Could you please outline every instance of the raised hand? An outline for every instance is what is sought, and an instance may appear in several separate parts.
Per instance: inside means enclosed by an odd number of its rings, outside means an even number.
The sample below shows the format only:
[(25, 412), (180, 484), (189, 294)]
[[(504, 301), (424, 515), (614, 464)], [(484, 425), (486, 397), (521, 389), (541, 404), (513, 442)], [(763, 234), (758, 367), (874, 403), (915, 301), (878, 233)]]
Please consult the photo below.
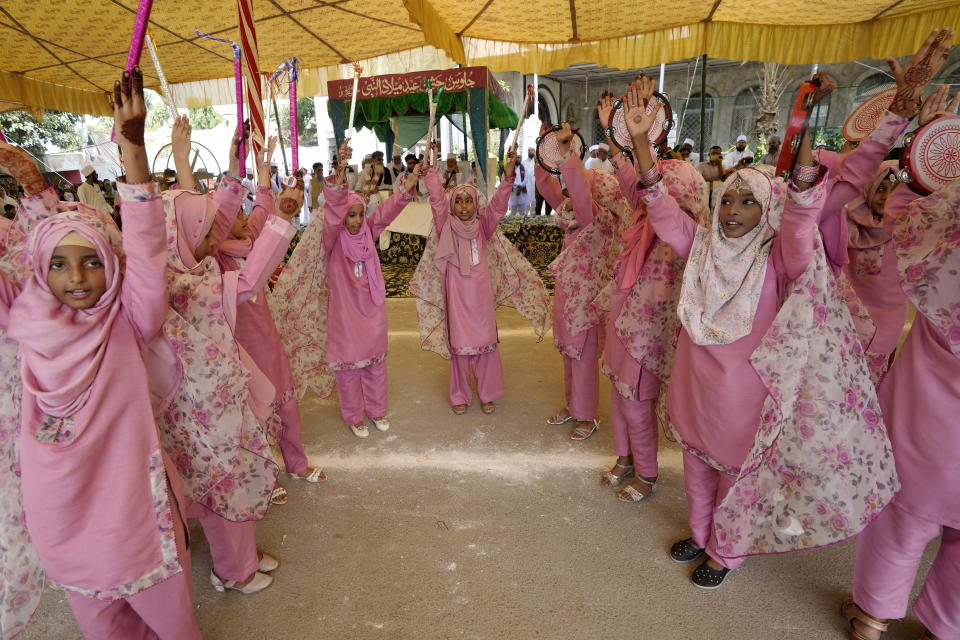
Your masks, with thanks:
[(512, 177), (514, 174), (517, 161), (517, 155), (516, 148), (512, 148), (507, 151), (507, 159), (505, 163), (504, 177), (507, 178)]
[(933, 30), (910, 61), (903, 67), (893, 58), (886, 58), (897, 84), (897, 92), (888, 111), (909, 119), (913, 114), (916, 102), (929, 82), (939, 71), (947, 60), (955, 31), (945, 28)]
[(815, 105), (819, 103), (833, 92), (836, 88), (836, 84), (826, 73), (818, 72), (813, 76), (812, 80), (819, 84), (814, 94), (812, 104)]
[(244, 121), (242, 132), (242, 138), (237, 135), (233, 135), (231, 140), (230, 155), (228, 170), (232, 173), (239, 174), (241, 162), (245, 164), (247, 155), (249, 154), (251, 145), (247, 142), (243, 145), (244, 157), (240, 158), (240, 152), (241, 140), (248, 141), (250, 130), (249, 121)]
[(573, 130), (569, 123), (565, 122), (561, 123), (562, 128), (554, 134), (558, 145), (558, 148), (562, 155), (567, 154), (570, 150), (571, 144), (574, 134)]
[(143, 76), (138, 66), (133, 69), (131, 75), (124, 71), (121, 80), (115, 82), (113, 94), (114, 126), (117, 143), (121, 148), (127, 182), (131, 184), (146, 183), (150, 178), (144, 143), (144, 131), (147, 112), (143, 95)]
[(412, 171), (408, 172), (404, 180), (403, 189), (408, 192), (412, 193), (420, 180), (426, 173), (430, 167), (428, 161), (425, 159), (417, 164)]
[(46, 184), (36, 164), (27, 152), (4, 142), (0, 142), (0, 166), (23, 186), (25, 192), (28, 196), (36, 194), (46, 188)]
[(918, 118), (918, 125), (923, 126), (942, 116), (956, 114), (958, 104), (960, 104), (960, 92), (956, 93), (952, 100), (948, 101), (949, 95), (949, 85), (941, 85), (924, 101), (921, 107)]
[(608, 91), (604, 91), (600, 99), (597, 104), (597, 110), (600, 123), (604, 130), (608, 129), (610, 122), (610, 117), (613, 105), (616, 99), (614, 95)]
[(277, 136), (270, 136), (265, 147), (261, 150), (262, 156), (258, 159), (258, 185), (270, 187), (270, 164), (277, 142)]
[(651, 109), (650, 105), (653, 100), (653, 95), (656, 88), (656, 82), (648, 77), (642, 76), (629, 86), (626, 96), (625, 111), (625, 122), (628, 130), (634, 142), (634, 147), (649, 145), (649, 132), (656, 120), (662, 105), (659, 101), (655, 103), (655, 107)]
[(335, 172), (335, 184), (346, 184), (346, 172), (349, 162), (352, 157), (352, 150), (349, 139), (346, 139), (340, 146), (338, 150), (338, 163)]

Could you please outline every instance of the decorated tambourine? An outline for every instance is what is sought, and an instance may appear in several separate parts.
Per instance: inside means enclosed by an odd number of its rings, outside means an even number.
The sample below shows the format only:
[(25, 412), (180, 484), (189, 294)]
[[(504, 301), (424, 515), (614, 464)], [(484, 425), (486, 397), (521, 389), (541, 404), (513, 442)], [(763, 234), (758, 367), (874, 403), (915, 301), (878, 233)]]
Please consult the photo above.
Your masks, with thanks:
[[(202, 190), (207, 183), (221, 174), (221, 169), (215, 154), (206, 146), (192, 140), (189, 155), (190, 166), (195, 180)], [(166, 169), (174, 168), (173, 151), (172, 144), (168, 143), (162, 147), (155, 156), (152, 164), (151, 171), (154, 175), (162, 175)]]
[[(551, 174), (556, 175), (560, 174), (559, 166), (564, 158), (564, 153), (560, 149), (560, 145), (557, 139), (557, 133), (563, 129), (562, 124), (556, 124), (536, 139), (536, 160), (539, 165)], [(585, 154), (586, 146), (582, 136), (578, 129), (573, 129), (573, 137), (570, 142), (570, 151), (582, 160)]]
[(952, 115), (938, 118), (920, 129), (904, 138), (904, 149), (901, 158), (901, 170), (897, 177), (903, 182), (909, 183), (914, 190), (923, 195), (927, 195), (960, 178), (960, 116)]
[(845, 140), (852, 142), (858, 142), (864, 139), (871, 133), (892, 103), (897, 90), (895, 86), (893, 86), (879, 91), (867, 99), (851, 112), (843, 126), (842, 135)]
[[(658, 105), (662, 105), (648, 134), (651, 143), (655, 146), (661, 143), (667, 136), (674, 124), (672, 109), (666, 95), (658, 92), (654, 92), (654, 97), (647, 108), (647, 113), (651, 113)], [(622, 152), (631, 153), (633, 148), (633, 143), (625, 119), (625, 109), (622, 98), (615, 101), (611, 109), (609, 125), (606, 130), (606, 136), (613, 141)]]
[(807, 129), (810, 115), (815, 104), (814, 100), (816, 91), (819, 87), (819, 83), (815, 81), (805, 81), (800, 86), (788, 123), (784, 139), (784, 143), (779, 156), (776, 167), (776, 176), (787, 176), (793, 169), (796, 161), (796, 157)]

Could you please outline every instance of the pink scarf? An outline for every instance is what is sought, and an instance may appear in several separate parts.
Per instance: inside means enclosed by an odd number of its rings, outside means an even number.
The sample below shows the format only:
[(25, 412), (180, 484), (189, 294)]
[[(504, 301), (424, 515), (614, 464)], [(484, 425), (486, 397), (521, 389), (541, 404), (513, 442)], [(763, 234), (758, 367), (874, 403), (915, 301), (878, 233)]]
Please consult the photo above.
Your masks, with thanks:
[[(371, 300), (376, 306), (383, 306), (385, 302), (385, 285), (378, 255), (373, 240), (372, 234), (365, 215), (362, 224), (357, 234), (352, 234), (347, 230), (345, 225), (341, 228), (339, 236), (339, 245), (345, 257), (353, 264), (362, 263), (367, 274)], [(349, 193), (346, 200), (347, 212), (355, 205), (364, 206), (363, 200), (357, 193)]]
[[(120, 234), (114, 225), (84, 211), (58, 213), (40, 223), (31, 235), (28, 252), (33, 274), (12, 306), (9, 335), (20, 343), (22, 358), (22, 372), (25, 388), (35, 395), (39, 406), (46, 414), (61, 418), (71, 416), (83, 406), (101, 364), (113, 323), (120, 308), (119, 294), (122, 278), (120, 263)], [(50, 259), (59, 241), (70, 232), (78, 233), (93, 244), (104, 266), (107, 283), (106, 290), (94, 307), (87, 310), (73, 310), (61, 303), (50, 290), (47, 281)]]
[[(448, 195), (449, 218), (448, 222), (440, 232), (438, 248), (434, 260), (441, 272), (445, 273), (447, 262), (459, 267), (461, 276), (469, 276), (472, 266), (471, 253), (472, 243), (477, 238), (480, 227), (479, 222), (483, 212), (484, 203), (478, 189), (471, 185), (460, 185), (449, 190)], [(461, 192), (465, 192), (470, 194), (476, 204), (476, 213), (471, 219), (464, 221), (453, 214), (456, 195)]]
[(850, 203), (847, 207), (848, 229), (848, 246), (855, 251), (856, 263), (854, 267), (857, 273), (874, 275), (879, 273), (883, 256), (884, 245), (890, 241), (891, 235), (888, 229), (892, 226), (886, 219), (876, 220), (873, 215), (872, 204), (881, 184), (888, 179), (889, 175), (897, 170), (899, 165), (897, 161), (886, 161), (880, 165), (880, 169), (872, 181), (864, 189), (861, 197)]
[(774, 181), (760, 169), (746, 168), (732, 174), (723, 184), (720, 194), (739, 187), (751, 190), (762, 208), (762, 217), (756, 227), (741, 238), (728, 238), (723, 235), (719, 222), (719, 211), (722, 198), (717, 199), (709, 228), (698, 228), (684, 272), (678, 314), (692, 341), (699, 345), (729, 344), (750, 333), (763, 285), (769, 253), (785, 202), (785, 188), (782, 181)]

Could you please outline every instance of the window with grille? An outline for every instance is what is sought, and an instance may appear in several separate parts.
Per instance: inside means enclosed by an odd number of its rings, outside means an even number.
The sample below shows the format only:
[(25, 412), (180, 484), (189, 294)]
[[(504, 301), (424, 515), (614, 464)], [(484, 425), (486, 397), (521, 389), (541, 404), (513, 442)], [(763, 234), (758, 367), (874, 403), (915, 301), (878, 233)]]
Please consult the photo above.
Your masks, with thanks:
[[(675, 113), (674, 118), (679, 128), (676, 135), (677, 145), (681, 144), (684, 139), (689, 138), (694, 140), (694, 151), (698, 153), (701, 130), (700, 122), (701, 110), (701, 93), (693, 93), (682, 107), (684, 113), (680, 114)], [(704, 103), (705, 124), (704, 131), (705, 138), (703, 148), (706, 152), (712, 144), (712, 137), (714, 110), (714, 97), (707, 94)], [(680, 120), (682, 114), (682, 123)]]
[(868, 98), (874, 95), (880, 90), (888, 88), (893, 85), (894, 81), (888, 76), (882, 73), (878, 73), (869, 76), (862, 81), (857, 87), (853, 107), (854, 109), (861, 104)]

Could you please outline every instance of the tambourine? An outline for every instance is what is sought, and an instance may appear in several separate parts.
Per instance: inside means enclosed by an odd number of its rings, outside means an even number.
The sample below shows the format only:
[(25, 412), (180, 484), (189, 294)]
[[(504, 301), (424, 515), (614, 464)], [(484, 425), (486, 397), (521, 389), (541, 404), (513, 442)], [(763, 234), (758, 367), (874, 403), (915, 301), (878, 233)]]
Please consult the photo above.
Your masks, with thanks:
[(913, 189), (923, 195), (929, 195), (947, 184), (960, 178), (960, 116), (952, 115), (938, 118), (925, 126), (904, 138), (904, 149), (900, 160), (901, 170), (898, 174), (899, 181), (910, 184)]
[[(869, 97), (849, 115), (842, 129), (842, 135), (845, 140), (852, 142), (860, 142), (872, 132), (892, 104), (897, 91), (896, 85), (881, 90)], [(914, 116), (921, 105), (919, 97), (916, 102), (916, 108)]]
[[(655, 146), (661, 143), (666, 137), (675, 124), (673, 119), (672, 109), (666, 95), (658, 92), (654, 92), (654, 100), (646, 107), (649, 114), (658, 104), (662, 106), (648, 134), (651, 143)], [(612, 140), (623, 153), (632, 153), (633, 145), (631, 137), (625, 121), (625, 111), (623, 99), (615, 100), (611, 110), (609, 125), (605, 132), (607, 137)]]
[[(556, 139), (556, 134), (563, 128), (561, 123), (553, 126), (536, 139), (536, 162), (544, 169), (553, 175), (560, 175), (559, 166), (563, 159), (563, 154), (560, 150), (560, 146)], [(570, 142), (570, 148), (573, 154), (578, 155), (581, 161), (585, 155), (586, 145), (578, 129), (573, 129), (574, 135)]]
[(842, 135), (845, 140), (853, 142), (858, 142), (864, 139), (871, 133), (892, 103), (897, 90), (895, 86), (881, 90), (865, 100), (864, 102), (851, 112), (843, 126)]
[(780, 153), (776, 167), (776, 176), (786, 176), (792, 171), (796, 161), (796, 157), (808, 127), (809, 120), (814, 104), (815, 93), (819, 87), (819, 83), (815, 81), (805, 81), (800, 86), (784, 137), (784, 143)]

